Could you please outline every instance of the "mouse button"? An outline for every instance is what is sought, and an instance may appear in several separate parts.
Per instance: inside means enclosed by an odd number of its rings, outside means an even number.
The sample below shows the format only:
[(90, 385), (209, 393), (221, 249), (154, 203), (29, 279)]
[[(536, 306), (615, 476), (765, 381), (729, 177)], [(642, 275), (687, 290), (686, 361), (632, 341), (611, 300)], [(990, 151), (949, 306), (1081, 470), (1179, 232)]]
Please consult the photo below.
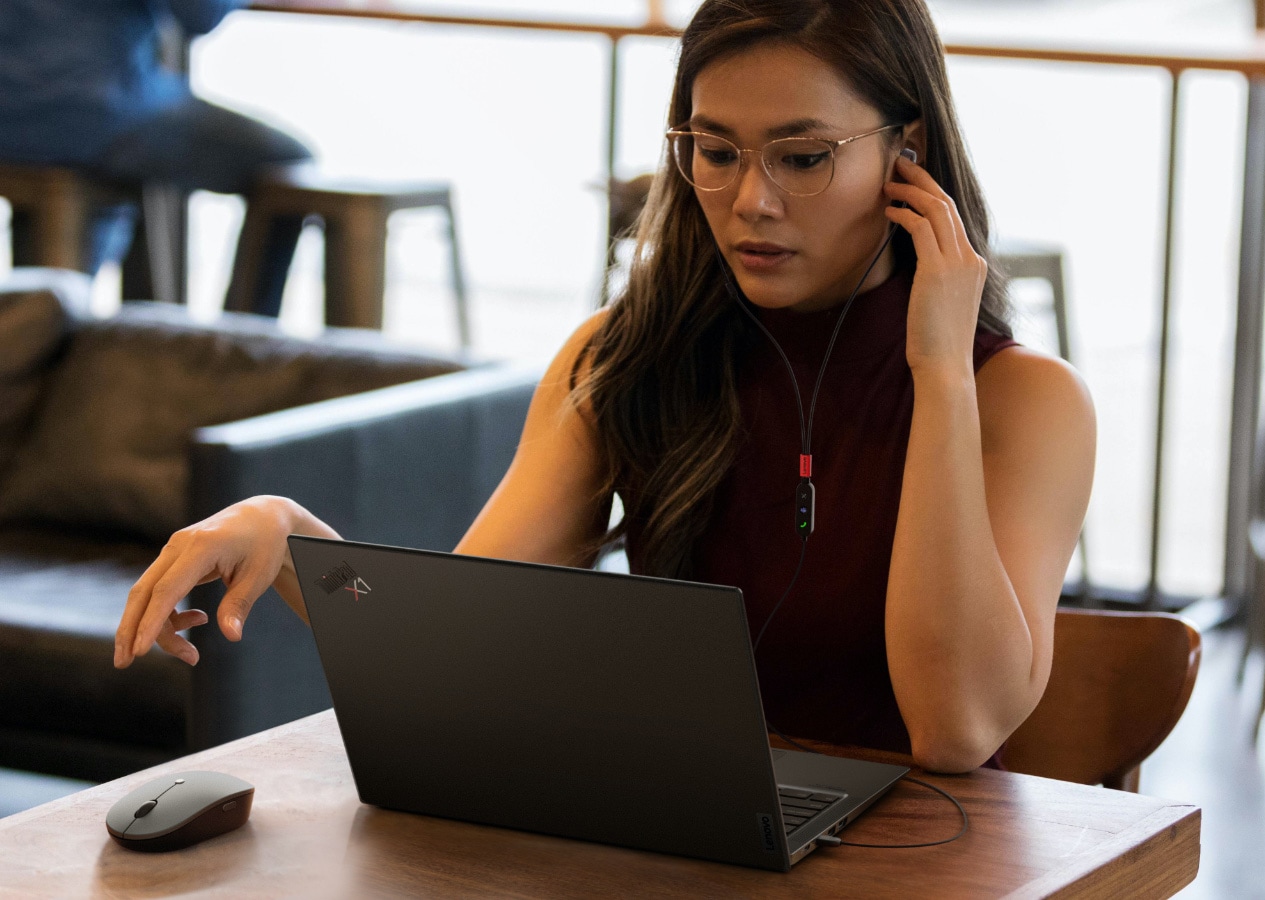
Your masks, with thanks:
[(246, 792), (253, 792), (254, 786), (233, 776), (214, 772), (182, 772), (175, 775), (167, 782), (172, 786), (159, 796), (157, 806), (143, 818), (136, 818), (126, 836), (141, 839), (159, 837), (181, 828), (193, 820)]

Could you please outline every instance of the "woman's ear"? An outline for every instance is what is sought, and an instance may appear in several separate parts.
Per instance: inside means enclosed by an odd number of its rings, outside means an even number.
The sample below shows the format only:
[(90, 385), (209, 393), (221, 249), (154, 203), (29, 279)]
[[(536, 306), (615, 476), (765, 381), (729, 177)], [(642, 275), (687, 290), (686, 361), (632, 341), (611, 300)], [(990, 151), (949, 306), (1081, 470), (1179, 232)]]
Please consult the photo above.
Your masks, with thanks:
[(917, 119), (903, 127), (901, 138), (901, 148), (910, 148), (917, 154), (917, 160), (922, 163), (927, 158), (925, 138), (925, 130), (921, 119)]

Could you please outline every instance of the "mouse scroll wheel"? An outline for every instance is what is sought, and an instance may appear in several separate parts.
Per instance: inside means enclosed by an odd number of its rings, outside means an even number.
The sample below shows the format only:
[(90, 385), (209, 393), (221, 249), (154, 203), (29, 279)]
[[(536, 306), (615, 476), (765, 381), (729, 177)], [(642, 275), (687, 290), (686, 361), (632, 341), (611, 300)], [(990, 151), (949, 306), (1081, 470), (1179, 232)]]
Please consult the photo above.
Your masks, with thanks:
[(157, 805), (157, 800), (149, 800), (144, 803), (138, 808), (134, 814), (134, 818), (140, 818), (149, 814)]

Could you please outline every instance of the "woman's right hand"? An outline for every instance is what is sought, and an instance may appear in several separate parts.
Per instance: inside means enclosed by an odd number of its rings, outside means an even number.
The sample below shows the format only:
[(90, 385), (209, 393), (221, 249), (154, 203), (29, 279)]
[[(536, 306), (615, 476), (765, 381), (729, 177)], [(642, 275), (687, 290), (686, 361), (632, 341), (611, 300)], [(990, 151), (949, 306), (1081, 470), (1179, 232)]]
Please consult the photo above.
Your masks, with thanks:
[(116, 635), (114, 663), (117, 668), (127, 668), (136, 656), (145, 655), (156, 641), (163, 650), (193, 665), (198, 661), (198, 650), (177, 632), (209, 622), (207, 612), (194, 609), (178, 612), (176, 606), (194, 586), (221, 578), (227, 588), (217, 614), (220, 629), (229, 640), (241, 640), (243, 624), (254, 603), (271, 586), (276, 586), (283, 599), (306, 622), (307, 618), (288, 550), (287, 537), (294, 532), (337, 539), (337, 534), (293, 501), (281, 497), (261, 496), (244, 500), (174, 534), (159, 555), (131, 589)]

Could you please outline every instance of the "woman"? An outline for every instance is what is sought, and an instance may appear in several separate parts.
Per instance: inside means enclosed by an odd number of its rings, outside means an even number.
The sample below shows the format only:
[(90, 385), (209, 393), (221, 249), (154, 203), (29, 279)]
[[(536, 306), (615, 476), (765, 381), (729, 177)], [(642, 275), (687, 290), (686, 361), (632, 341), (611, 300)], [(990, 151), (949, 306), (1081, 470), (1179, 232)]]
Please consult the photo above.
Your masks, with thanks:
[[(532, 403), (518, 453), (500, 486), (457, 548), (458, 552), (566, 565), (591, 565), (604, 544), (623, 535), (634, 572), (737, 584), (745, 592), (769, 722), (789, 734), (908, 751), (929, 770), (964, 771), (987, 762), (1034, 707), (1048, 678), (1057, 595), (1085, 512), (1092, 478), (1096, 424), (1087, 391), (1070, 367), (1010, 341), (1002, 285), (989, 267), (986, 213), (954, 119), (939, 41), (922, 0), (706, 0), (685, 33), (670, 115), (669, 158), (655, 182), (625, 294), (578, 329), (554, 360)], [(133, 589), (118, 634), (115, 664), (124, 666), (154, 643), (192, 663), (197, 653), (176, 631), (207, 621), (202, 611), (172, 612), (192, 584), (220, 577), (229, 585), (218, 615), (223, 633), (236, 640), (253, 600), (272, 584), (300, 616), (304, 610), (283, 538), (289, 533), (335, 536), (303, 509), (281, 498), (254, 498), (177, 534)], [(622, 524), (606, 532), (611, 497), (618, 492), (626, 511)]]

